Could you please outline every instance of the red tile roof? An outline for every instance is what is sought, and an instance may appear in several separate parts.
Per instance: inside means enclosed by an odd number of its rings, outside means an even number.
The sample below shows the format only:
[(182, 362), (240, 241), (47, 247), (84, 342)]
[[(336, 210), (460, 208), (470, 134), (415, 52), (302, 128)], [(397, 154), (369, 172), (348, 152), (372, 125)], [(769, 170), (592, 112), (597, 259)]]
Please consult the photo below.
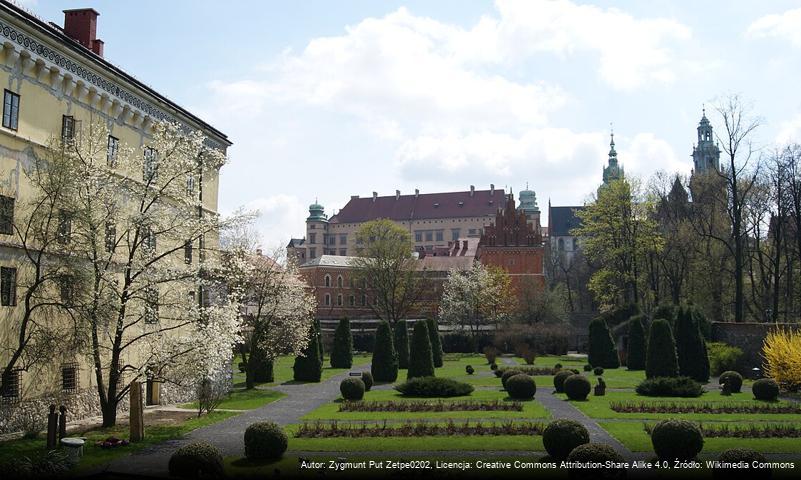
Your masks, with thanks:
[(396, 221), (464, 217), (494, 216), (498, 208), (504, 207), (505, 193), (503, 189), (493, 190), (475, 190), (471, 196), (471, 191), (408, 195), (376, 197), (352, 197), (345, 207), (329, 220), (330, 223), (359, 223), (380, 218), (384, 218)]

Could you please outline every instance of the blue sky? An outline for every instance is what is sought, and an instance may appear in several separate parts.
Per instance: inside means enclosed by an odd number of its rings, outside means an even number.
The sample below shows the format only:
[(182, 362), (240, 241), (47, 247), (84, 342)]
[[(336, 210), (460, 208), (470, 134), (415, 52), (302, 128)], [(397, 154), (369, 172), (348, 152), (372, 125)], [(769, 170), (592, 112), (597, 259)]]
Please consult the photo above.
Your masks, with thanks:
[[(703, 105), (732, 92), (743, 96), (763, 122), (754, 140), (763, 149), (801, 136), (801, 3), (788, 1), (658, 1), (594, 2), (530, 0), (464, 1), (299, 1), (295, 2), (172, 0), (106, 1), (26, 0), (23, 5), (45, 20), (63, 23), (63, 8), (94, 7), (100, 14), (97, 35), (105, 41), (105, 57), (227, 133), (234, 144), (222, 176), (220, 208), (229, 212), (241, 205), (261, 210), (258, 226), (266, 248), (303, 235), (306, 207), (318, 197), (330, 215), (353, 195), (394, 194), (394, 190), (426, 192), (508, 186), (519, 192), (527, 183), (536, 191), (541, 206), (581, 204), (599, 183), (608, 148), (609, 123), (613, 121), (619, 157), (628, 174), (646, 179), (657, 170), (689, 172), (696, 125)], [(717, 118), (707, 109), (714, 126)]]

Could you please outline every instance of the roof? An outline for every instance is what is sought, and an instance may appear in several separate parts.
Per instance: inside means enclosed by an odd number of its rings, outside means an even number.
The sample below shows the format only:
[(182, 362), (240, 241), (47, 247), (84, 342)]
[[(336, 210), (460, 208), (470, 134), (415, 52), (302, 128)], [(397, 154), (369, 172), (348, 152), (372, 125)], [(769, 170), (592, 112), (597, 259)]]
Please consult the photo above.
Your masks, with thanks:
[(299, 267), (301, 268), (305, 268), (317, 266), (344, 267), (349, 267), (352, 260), (358, 257), (348, 256), (324, 255), (310, 260)]
[(581, 219), (575, 215), (576, 211), (582, 210), (586, 207), (580, 206), (551, 206), (549, 209), (549, 236), (553, 237), (564, 236), (572, 236), (570, 232), (573, 229), (581, 226)]
[[(416, 262), (417, 270), (439, 271), (446, 272), (452, 269), (458, 269), (460, 270), (469, 269), (472, 265), (474, 261), (474, 256), (460, 256), (456, 257), (444, 256), (428, 256)], [(299, 268), (303, 269), (320, 266), (327, 267), (337, 267), (346, 268), (350, 267), (353, 260), (360, 257), (348, 256), (322, 255), (303, 264)]]
[(305, 243), (305, 238), (298, 239), (296, 238), (291, 238), (288, 245), (287, 244), (287, 248), (294, 248), (303, 246)]
[(375, 197), (352, 197), (348, 203), (335, 215), (330, 219), (330, 223), (359, 223), (382, 218), (398, 221), (445, 218), (466, 217), (494, 216), (498, 207), (502, 207), (505, 199), (505, 192), (501, 189), (485, 190), (465, 191), (455, 192)]

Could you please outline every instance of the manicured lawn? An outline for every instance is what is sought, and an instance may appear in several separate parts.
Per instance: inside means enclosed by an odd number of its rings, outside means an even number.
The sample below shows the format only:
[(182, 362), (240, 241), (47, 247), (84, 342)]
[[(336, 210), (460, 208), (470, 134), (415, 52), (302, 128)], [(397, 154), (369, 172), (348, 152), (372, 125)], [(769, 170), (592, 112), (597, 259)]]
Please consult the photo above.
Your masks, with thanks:
[[(272, 390), (255, 388), (250, 390), (242, 389), (237, 389), (231, 392), (226, 399), (221, 402), (217, 408), (221, 409), (242, 410), (248, 410), (255, 409), (279, 399), (285, 396), (283, 393)], [(181, 405), (182, 408), (186, 408), (197, 409), (197, 402), (193, 402)]]
[[(256, 385), (276, 385), (288, 382), (293, 382), (293, 372), (294, 356), (281, 356), (276, 361), (274, 365), (274, 374), (275, 382)], [(322, 377), (323, 381), (338, 374), (353, 370), (363, 370), (365, 365), (369, 363), (371, 359), (370, 354), (356, 354), (353, 358), (353, 367), (350, 369), (335, 369), (330, 367), (330, 358), (326, 356), (324, 359)], [(238, 366), (242, 356), (236, 355), (233, 361), (234, 376), (233, 377), (234, 387), (244, 387), (246, 378), (245, 373), (239, 371)]]

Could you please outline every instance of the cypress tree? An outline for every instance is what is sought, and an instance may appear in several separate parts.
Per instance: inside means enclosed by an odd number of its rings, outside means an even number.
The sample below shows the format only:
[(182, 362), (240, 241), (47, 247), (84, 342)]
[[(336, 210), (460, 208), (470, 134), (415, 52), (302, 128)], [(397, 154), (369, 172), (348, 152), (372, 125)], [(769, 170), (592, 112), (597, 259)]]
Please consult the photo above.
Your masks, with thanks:
[(633, 316), (629, 321), (628, 330), (628, 343), (627, 364), (628, 370), (644, 370), (646, 361), (646, 347), (645, 328), (643, 322), (645, 317), (642, 314)]
[(267, 358), (264, 351), (259, 346), (262, 336), (262, 328), (257, 325), (251, 339), (250, 354), (246, 368), (246, 389), (254, 388), (255, 383), (268, 383), (274, 381), (273, 363), (272, 359)]
[(435, 368), (439, 368), (443, 366), (443, 353), (441, 339), (439, 333), (437, 321), (433, 318), (427, 319), (427, 324), (430, 340), (434, 365)]
[(406, 320), (399, 320), (396, 324), (394, 330), (394, 342), (398, 357), (399, 369), (407, 369), (409, 365), (409, 349), (408, 328)]
[(610, 368), (617, 368), (620, 366), (618, 354), (608, 326), (603, 319), (597, 318), (589, 323), (589, 343), (588, 360), (591, 365), (595, 367)]
[(410, 348), (410, 360), (407, 375), (407, 379), (418, 377), (427, 377), (434, 376), (435, 372), (430, 338), (426, 321), (417, 321), (414, 326), (412, 340)]
[(678, 376), (678, 363), (675, 343), (672, 331), (668, 320), (662, 319), (656, 319), (652, 323), (650, 328), (647, 347), (646, 368), (646, 378), (663, 377), (674, 377)]
[(677, 306), (672, 304), (664, 304), (657, 306), (653, 313), (653, 320), (662, 319), (667, 320), (672, 329), (676, 328), (675, 327), (675, 322), (677, 310)]
[(690, 307), (680, 307), (676, 316), (676, 349), (680, 376), (687, 376), (699, 382), (706, 383), (709, 379), (709, 361), (705, 343), (697, 322), (697, 318)]
[(293, 377), (295, 381), (318, 382), (321, 380), (322, 369), (323, 365), (320, 353), (320, 334), (316, 322), (310, 329), (309, 335), (310, 335), (309, 341), (306, 347), (301, 353), (301, 355), (296, 356), (293, 368)]
[(353, 361), (353, 339), (348, 318), (342, 318), (335, 331), (331, 353), (330, 362), (332, 368), (351, 368)]
[(390, 326), (386, 321), (382, 321), (379, 325), (375, 337), (375, 342), (372, 359), (371, 372), (376, 382), (392, 382), (396, 381), (398, 373), (398, 356), (395, 350)]
[(324, 350), (322, 338), (321, 325), (319, 319), (315, 319), (314, 325), (316, 330), (316, 335), (318, 346), (318, 352), (320, 364), (323, 365), (324, 363)]

